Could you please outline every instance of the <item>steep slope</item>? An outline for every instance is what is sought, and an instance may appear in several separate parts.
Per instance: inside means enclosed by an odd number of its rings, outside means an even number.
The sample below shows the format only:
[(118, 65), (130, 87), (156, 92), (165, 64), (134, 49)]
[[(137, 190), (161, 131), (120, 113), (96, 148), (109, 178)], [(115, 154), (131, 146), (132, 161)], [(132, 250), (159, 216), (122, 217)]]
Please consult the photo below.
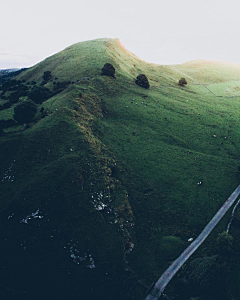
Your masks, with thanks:
[[(76, 299), (143, 299), (147, 289), (188, 244), (187, 240), (197, 235), (238, 184), (239, 136), (240, 128), (238, 86), (238, 67), (212, 63), (209, 70), (204, 61), (174, 66), (160, 66), (146, 63), (125, 49), (118, 39), (101, 39), (76, 44), (52, 56), (35, 66), (23, 72), (17, 77), (31, 90), (42, 85), (52, 92), (51, 97), (38, 105), (38, 112), (28, 128), (20, 125), (4, 128), (6, 134), (0, 137), (0, 189), (1, 241), (0, 245), (2, 282), (0, 287), (3, 298)], [(116, 70), (116, 78), (101, 75), (101, 69), (106, 62), (113, 64)], [(150, 83), (150, 90), (135, 85), (136, 76), (142, 73), (146, 74)], [(12, 119), (15, 103), (10, 108), (0, 110), (0, 120)], [(5, 104), (12, 91), (8, 90), (1, 95), (0, 104)], [(219, 98), (215, 96), (208, 85), (218, 83)], [(188, 85), (180, 88), (178, 80), (185, 75)], [(218, 227), (218, 233), (224, 229), (228, 220), (227, 216)], [(233, 255), (238, 260), (239, 241), (236, 242)], [(43, 77), (46, 71), (51, 71), (51, 78), (44, 82)], [(225, 91), (232, 85), (236, 88), (228, 91), (232, 98), (225, 97)], [(209, 237), (209, 244), (214, 245), (215, 237)], [(24, 95), (18, 102), (24, 101), (28, 96)], [(39, 111), (44, 108), (44, 115)]]

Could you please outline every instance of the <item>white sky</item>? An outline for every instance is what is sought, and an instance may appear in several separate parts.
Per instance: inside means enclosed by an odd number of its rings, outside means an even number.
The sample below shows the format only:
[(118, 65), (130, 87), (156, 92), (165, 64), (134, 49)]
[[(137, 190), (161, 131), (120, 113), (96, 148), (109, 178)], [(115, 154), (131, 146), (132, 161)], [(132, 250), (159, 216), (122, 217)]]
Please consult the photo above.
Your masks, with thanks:
[(240, 0), (183, 0), (150, 0), (146, 1), (140, 0), (70, 0), (66, 1), (60, 0), (7, 0), (1, 2), (0, 11), (0, 69), (19, 67), (28, 67), (59, 51), (72, 44), (83, 41), (106, 37), (113, 38), (119, 38), (126, 48), (147, 62), (162, 64), (174, 64), (196, 59), (220, 60), (240, 63)]

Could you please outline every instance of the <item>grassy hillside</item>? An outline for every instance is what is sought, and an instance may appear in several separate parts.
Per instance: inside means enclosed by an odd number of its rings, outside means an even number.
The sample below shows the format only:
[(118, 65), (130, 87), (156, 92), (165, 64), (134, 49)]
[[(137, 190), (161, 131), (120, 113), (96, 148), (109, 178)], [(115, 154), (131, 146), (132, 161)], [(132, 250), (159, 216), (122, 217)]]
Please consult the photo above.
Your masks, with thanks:
[[(37, 104), (38, 112), (29, 126), (18, 125), (3, 128), (5, 135), (0, 137), (0, 162), (1, 278), (1, 295), (6, 298), (29, 299), (33, 297), (41, 299), (144, 299), (147, 289), (188, 244), (188, 238), (196, 237), (239, 183), (240, 115), (240, 70), (239, 66), (213, 62), (197, 61), (175, 66), (160, 66), (146, 63), (125, 49), (118, 39), (101, 39), (73, 45), (18, 75), (19, 82), (0, 94), (0, 105), (7, 103), (16, 87), (27, 86), (27, 92), (9, 107), (0, 110), (0, 120), (13, 119), (14, 107), (28, 98), (29, 92), (40, 86), (48, 88), (51, 95), (46, 101)], [(217, 234), (225, 229), (230, 217), (230, 212), (204, 244), (193, 259), (211, 257), (219, 251), (215, 245)], [(228, 261), (229, 270), (227, 278), (236, 278), (235, 274), (239, 274), (239, 256), (238, 223), (234, 222), (231, 232), (235, 237), (232, 253), (235, 263)], [(237, 283), (224, 288), (224, 300), (240, 297)], [(116, 70), (115, 78), (101, 75), (101, 69), (106, 62), (113, 64)], [(143, 73), (148, 77), (151, 89), (145, 89), (135, 84), (136, 76)], [(201, 291), (186, 288), (188, 292), (179, 298), (203, 295)], [(175, 280), (169, 292), (177, 300), (179, 281)], [(178, 80), (184, 76), (188, 83), (185, 87), (179, 87)], [(42, 77), (48, 70), (53, 76), (45, 82)], [(184, 273), (178, 276), (178, 280), (188, 276)], [(213, 282), (211, 287), (215, 289), (218, 283)]]

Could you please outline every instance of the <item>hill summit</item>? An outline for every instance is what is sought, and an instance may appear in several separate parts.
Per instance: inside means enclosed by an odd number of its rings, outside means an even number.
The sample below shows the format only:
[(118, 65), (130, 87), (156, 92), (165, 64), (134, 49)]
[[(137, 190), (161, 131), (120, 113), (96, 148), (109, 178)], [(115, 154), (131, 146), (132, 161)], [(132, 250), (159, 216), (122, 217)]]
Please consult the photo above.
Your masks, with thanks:
[[(118, 39), (99, 39), (73, 45), (22, 72), (10, 80), (2, 81), (0, 97), (0, 208), (1, 234), (0, 238), (1, 276), (0, 294), (3, 299), (115, 299), (144, 299), (148, 289), (171, 263), (188, 245), (188, 240), (197, 236), (238, 184), (239, 180), (239, 131), (240, 69), (239, 65), (197, 61), (175, 66), (163, 66), (146, 63), (126, 49)], [(229, 219), (227, 215), (204, 246), (176, 279), (168, 291), (173, 299), (184, 299), (197, 296), (205, 297), (206, 290), (218, 291), (210, 299), (229, 299), (227, 295), (233, 293), (238, 297), (239, 290), (226, 285), (239, 271), (239, 231), (238, 216), (230, 229), (235, 241), (231, 250), (234, 262), (217, 248), (216, 237), (225, 229)], [(23, 104), (28, 107), (30, 102), (36, 109), (30, 120), (19, 122), (16, 115)], [(211, 262), (209, 289), (205, 289), (204, 269)], [(135, 83), (139, 75), (144, 75), (149, 85), (145, 87)], [(105, 64), (111, 65), (112, 75), (102, 73)], [(182, 86), (178, 83), (183, 77), (187, 83)], [(217, 276), (220, 267), (225, 277)], [(22, 118), (27, 113), (23, 108)]]

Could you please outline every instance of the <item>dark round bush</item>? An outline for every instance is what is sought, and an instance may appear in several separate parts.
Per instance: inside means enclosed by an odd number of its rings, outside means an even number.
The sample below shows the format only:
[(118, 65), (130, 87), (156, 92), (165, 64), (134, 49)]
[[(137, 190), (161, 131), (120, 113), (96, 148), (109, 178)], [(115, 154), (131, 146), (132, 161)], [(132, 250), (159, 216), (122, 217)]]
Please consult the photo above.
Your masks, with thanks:
[(179, 81), (179, 85), (181, 86), (185, 86), (187, 83), (186, 79), (185, 78), (181, 78)]
[(102, 71), (101, 75), (105, 75), (115, 77), (115, 69), (112, 64), (108, 63), (106, 63), (102, 69)]
[(45, 71), (42, 77), (45, 82), (47, 82), (52, 79), (52, 76), (51, 71)]
[(150, 87), (148, 79), (145, 74), (141, 74), (139, 75), (138, 75), (136, 80), (135, 83), (140, 86), (147, 89)]
[(37, 112), (37, 107), (35, 103), (29, 100), (27, 100), (16, 105), (14, 109), (14, 120), (15, 120), (20, 124), (22, 124), (30, 122), (36, 114)]

